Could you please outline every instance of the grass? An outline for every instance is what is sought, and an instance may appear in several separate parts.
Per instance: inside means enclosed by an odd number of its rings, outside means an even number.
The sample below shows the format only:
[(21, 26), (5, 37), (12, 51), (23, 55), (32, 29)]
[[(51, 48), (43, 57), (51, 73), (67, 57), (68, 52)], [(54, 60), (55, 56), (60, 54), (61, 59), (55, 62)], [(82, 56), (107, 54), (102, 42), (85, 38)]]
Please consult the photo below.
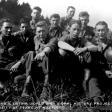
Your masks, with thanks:
[[(105, 95), (107, 102), (104, 103), (106, 104), (100, 104), (92, 102), (91, 101), (93, 100), (89, 99), (83, 95), (81, 97), (80, 95), (78, 90), (80, 90), (74, 85), (70, 86), (72, 87), (67, 86), (65, 90), (64, 85), (63, 83), (60, 85), (53, 84), (55, 85), (49, 85), (42, 89), (39, 89), (44, 85), (40, 84), (36, 89), (36, 94), (38, 98), (38, 100), (34, 101), (34, 98), (35, 94), (31, 94), (30, 96), (23, 97), (19, 96), (13, 92), (10, 92), (10, 94), (5, 95), (5, 99), (7, 99), (3, 101), (7, 104), (0, 105), (0, 112), (101, 112), (111, 112), (112, 110), (112, 103), (111, 105), (112, 99), (112, 95)], [(44, 93), (40, 95), (40, 98), (38, 95), (40, 90), (44, 91), (42, 92)], [(5, 106), (5, 110), (4, 108), (2, 109), (3, 106)], [(2, 100), (1, 104), (3, 102)]]

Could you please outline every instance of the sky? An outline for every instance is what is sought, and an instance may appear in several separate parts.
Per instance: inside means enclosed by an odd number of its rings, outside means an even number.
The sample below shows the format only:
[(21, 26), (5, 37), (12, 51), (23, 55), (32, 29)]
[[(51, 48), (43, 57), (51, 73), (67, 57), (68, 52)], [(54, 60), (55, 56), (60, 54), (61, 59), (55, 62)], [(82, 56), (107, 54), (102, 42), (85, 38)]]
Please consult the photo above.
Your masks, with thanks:
[(24, 3), (22, 2), (29, 3), (32, 9), (34, 6), (38, 6), (42, 8), (42, 13), (45, 17), (48, 16), (48, 18), (51, 14), (55, 13), (59, 13), (61, 17), (66, 15), (66, 10), (68, 6), (74, 6), (76, 8), (76, 12), (74, 18), (74, 19), (78, 19), (78, 15), (80, 11), (88, 11), (88, 12), (90, 15), (90, 20), (89, 24), (93, 26), (99, 21), (102, 21), (103, 20), (107, 22), (109, 26), (110, 29), (112, 29), (112, 0), (19, 0), (20, 4)]

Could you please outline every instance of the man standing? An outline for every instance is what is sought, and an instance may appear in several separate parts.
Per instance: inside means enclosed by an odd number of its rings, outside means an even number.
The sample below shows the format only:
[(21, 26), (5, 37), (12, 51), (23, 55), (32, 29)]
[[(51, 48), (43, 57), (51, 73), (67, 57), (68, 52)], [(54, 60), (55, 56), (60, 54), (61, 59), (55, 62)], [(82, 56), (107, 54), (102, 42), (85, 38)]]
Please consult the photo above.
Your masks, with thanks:
[(60, 23), (60, 25), (64, 32), (65, 29), (65, 31), (68, 30), (68, 26), (73, 17), (75, 13), (75, 9), (76, 10), (73, 6), (68, 6), (67, 10), (67, 14), (66, 17), (62, 17)]
[(94, 31), (93, 27), (89, 26), (88, 27), (89, 20), (89, 16), (88, 12), (84, 11), (83, 11), (79, 13), (79, 19), (81, 22), (81, 31), (79, 35), (79, 36), (83, 38), (92, 39), (92, 38), (94, 35)]
[(31, 28), (34, 32), (35, 33), (36, 26), (35, 28), (35, 26), (38, 21), (43, 20), (43, 17), (41, 15), (42, 9), (39, 7), (34, 7), (32, 10), (32, 11), (31, 15), (32, 19), (30, 22), (30, 26)]

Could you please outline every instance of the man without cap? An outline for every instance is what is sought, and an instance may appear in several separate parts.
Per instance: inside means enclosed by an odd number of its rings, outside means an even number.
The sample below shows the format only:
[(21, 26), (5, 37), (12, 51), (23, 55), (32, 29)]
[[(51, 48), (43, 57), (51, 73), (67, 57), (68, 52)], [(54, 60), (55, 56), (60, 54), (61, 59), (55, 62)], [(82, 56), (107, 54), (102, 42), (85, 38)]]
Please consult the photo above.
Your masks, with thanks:
[[(45, 21), (39, 21), (36, 25), (36, 36), (34, 37), (35, 49), (34, 51), (30, 51), (21, 58), (21, 60), (16, 63), (15, 67), (13, 67), (13, 71), (14, 70), (19, 68), (17, 67), (24, 66), (25, 70), (25, 74), (26, 80), (24, 88), (23, 93), (22, 95), (29, 94), (28, 92), (29, 90), (31, 94), (31, 89), (27, 88), (29, 87), (29, 83), (31, 83), (31, 79), (33, 80), (33, 83), (35, 87), (38, 86), (37, 83), (40, 84), (42, 83), (43, 87), (44, 85), (45, 87), (48, 82), (48, 74), (49, 70), (48, 65), (48, 57), (50, 54), (50, 53), (54, 52), (54, 51), (56, 47), (57, 39), (55, 38), (51, 38), (48, 34), (48, 27)], [(29, 77), (30, 75), (31, 77), (30, 79)], [(42, 97), (43, 95), (43, 94), (41, 95)], [(40, 92), (39, 95), (40, 96)]]

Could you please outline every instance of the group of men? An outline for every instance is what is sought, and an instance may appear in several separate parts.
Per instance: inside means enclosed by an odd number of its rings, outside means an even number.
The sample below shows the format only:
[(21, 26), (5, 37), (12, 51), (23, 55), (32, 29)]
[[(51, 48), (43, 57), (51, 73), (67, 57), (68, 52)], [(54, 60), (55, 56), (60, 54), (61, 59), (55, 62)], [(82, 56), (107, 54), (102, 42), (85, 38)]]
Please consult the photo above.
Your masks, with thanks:
[[(29, 24), (25, 20), (21, 19), (20, 24), (20, 30), (16, 32), (12, 32), (12, 22), (8, 19), (1, 19), (0, 50), (0, 72), (1, 76), (0, 81), (0, 88), (5, 88), (5, 84), (7, 80), (13, 80), (14, 84), (18, 84), (20, 80), (24, 80), (24, 83), (22, 92), (22, 96), (26, 95), (30, 95), (32, 92), (34, 87), (39, 86), (39, 84), (42, 84), (42, 87), (37, 96), (46, 99), (48, 95), (45, 89), (50, 85), (55, 85), (59, 86), (63, 85), (62, 90), (71, 97), (71, 92), (72, 90), (72, 95), (76, 94), (74, 99), (79, 100), (84, 94), (88, 98), (92, 99), (96, 102), (103, 101), (105, 93), (108, 91), (111, 93), (112, 69), (111, 70), (112, 58), (112, 36), (107, 23), (104, 21), (100, 21), (96, 23), (95, 28), (88, 26), (89, 20), (89, 16), (88, 12), (84, 11), (79, 13), (79, 20), (72, 19), (74, 15), (76, 9), (72, 6), (67, 7), (67, 16), (60, 18), (60, 14), (52, 14), (49, 19), (49, 25), (46, 21), (41, 15), (41, 8), (37, 7), (33, 8), (31, 13), (32, 19)], [(50, 88), (52, 93), (51, 97), (54, 98), (56, 94), (55, 88)], [(33, 82), (33, 87), (31, 85)], [(70, 98), (73, 100), (73, 97)]]

